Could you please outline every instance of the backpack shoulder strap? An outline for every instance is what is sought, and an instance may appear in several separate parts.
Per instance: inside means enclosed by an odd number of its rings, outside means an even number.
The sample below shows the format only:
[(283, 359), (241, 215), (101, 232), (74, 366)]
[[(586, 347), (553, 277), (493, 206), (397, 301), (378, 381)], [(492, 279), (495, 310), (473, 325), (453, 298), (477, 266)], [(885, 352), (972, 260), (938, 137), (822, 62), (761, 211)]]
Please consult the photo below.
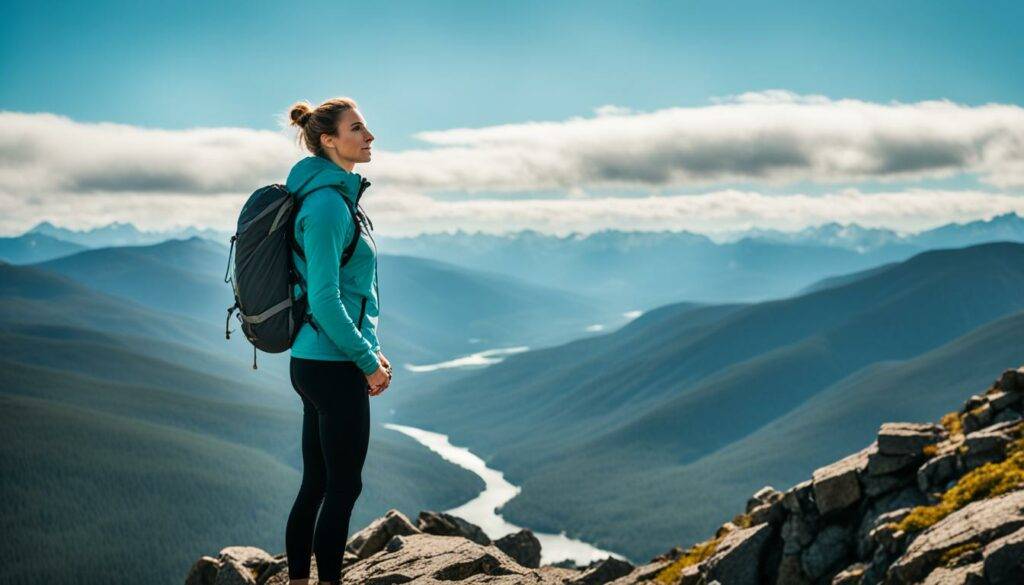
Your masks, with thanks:
[(342, 268), (350, 260), (359, 241), (361, 233), (361, 222), (358, 217), (356, 211), (350, 201), (344, 195), (339, 188), (336, 187), (340, 196), (345, 203), (352, 217), (355, 228), (352, 239), (343, 252), (341, 262)]
[[(352, 205), (346, 197), (341, 193), (340, 189), (335, 188), (351, 214), (355, 225), (355, 230), (351, 240), (343, 252), (340, 266), (344, 266), (350, 259), (358, 243), (361, 231), (361, 224)], [(294, 236), (294, 222), (297, 218), (305, 198), (294, 197), (295, 201), (293, 205), (293, 227), (289, 236), (289, 240), (291, 247), (300, 258), (305, 262), (306, 260), (304, 252)]]

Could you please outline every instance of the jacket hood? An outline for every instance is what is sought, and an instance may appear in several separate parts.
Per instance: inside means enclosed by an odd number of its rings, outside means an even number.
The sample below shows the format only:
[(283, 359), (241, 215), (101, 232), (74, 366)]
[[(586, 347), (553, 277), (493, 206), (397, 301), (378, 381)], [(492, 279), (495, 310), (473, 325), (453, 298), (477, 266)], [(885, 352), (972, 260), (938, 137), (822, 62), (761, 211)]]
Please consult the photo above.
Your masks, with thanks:
[(302, 198), (320, 188), (327, 186), (339, 186), (346, 198), (354, 204), (358, 202), (359, 191), (363, 180), (359, 173), (349, 172), (337, 165), (331, 160), (317, 156), (309, 156), (297, 162), (292, 168), (286, 180), (286, 188), (297, 197)]

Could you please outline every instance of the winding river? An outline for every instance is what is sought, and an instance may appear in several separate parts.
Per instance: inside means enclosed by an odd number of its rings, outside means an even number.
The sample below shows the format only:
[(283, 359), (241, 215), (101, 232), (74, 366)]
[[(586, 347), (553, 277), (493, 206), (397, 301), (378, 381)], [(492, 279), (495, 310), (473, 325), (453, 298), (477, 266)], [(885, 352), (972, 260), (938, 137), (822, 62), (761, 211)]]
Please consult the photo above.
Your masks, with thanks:
[[(384, 427), (406, 434), (446, 460), (478, 475), (485, 482), (485, 489), (475, 498), (457, 507), (445, 511), (479, 526), (493, 540), (518, 531), (522, 528), (507, 521), (495, 510), (517, 495), (522, 489), (506, 481), (502, 472), (489, 468), (482, 459), (465, 448), (452, 445), (446, 435), (399, 424), (385, 423)], [(541, 544), (541, 564), (548, 564), (571, 558), (577, 565), (584, 565), (610, 556), (625, 560), (621, 555), (600, 549), (584, 542), (567, 537), (564, 533), (554, 534), (534, 532)]]

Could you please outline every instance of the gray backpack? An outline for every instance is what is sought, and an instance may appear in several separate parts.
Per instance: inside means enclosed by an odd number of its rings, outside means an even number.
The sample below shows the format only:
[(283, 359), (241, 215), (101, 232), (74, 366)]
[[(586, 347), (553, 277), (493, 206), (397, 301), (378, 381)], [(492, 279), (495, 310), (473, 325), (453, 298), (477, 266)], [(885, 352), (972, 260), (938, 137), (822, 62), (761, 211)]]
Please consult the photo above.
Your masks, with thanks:
[[(235, 310), (243, 332), (253, 346), (253, 369), (256, 369), (256, 349), (271, 353), (280, 353), (290, 348), (302, 324), (307, 321), (320, 332), (309, 313), (305, 283), (293, 263), (292, 250), (305, 261), (305, 256), (294, 236), (294, 223), (303, 202), (279, 183), (257, 189), (247, 200), (239, 215), (236, 232), (230, 239), (228, 262), (224, 281), (232, 285), (235, 303), (229, 307), (225, 327), (226, 339), (230, 339), (230, 319)], [(346, 203), (355, 223), (354, 237), (342, 253), (341, 267), (349, 261), (359, 240), (363, 221), (370, 221), (360, 209), (355, 209), (339, 190), (338, 194)], [(295, 284), (299, 285), (302, 292), (296, 299), (293, 293)], [(359, 194), (371, 184), (364, 177)]]

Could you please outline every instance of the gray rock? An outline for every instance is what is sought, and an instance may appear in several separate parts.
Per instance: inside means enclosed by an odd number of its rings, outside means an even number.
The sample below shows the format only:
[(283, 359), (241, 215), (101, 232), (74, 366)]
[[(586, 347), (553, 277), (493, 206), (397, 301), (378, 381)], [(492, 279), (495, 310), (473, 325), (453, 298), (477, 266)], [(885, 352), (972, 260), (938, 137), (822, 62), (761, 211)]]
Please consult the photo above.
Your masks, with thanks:
[(653, 580), (658, 574), (673, 562), (665, 559), (664, 561), (655, 561), (635, 568), (628, 574), (611, 581), (608, 585), (634, 585)]
[(202, 556), (191, 568), (186, 578), (185, 585), (213, 585), (220, 567), (220, 560), (207, 556)]
[(562, 582), (561, 572), (567, 569), (538, 570), (524, 568), (493, 545), (483, 546), (464, 538), (457, 538), (419, 533), (404, 535), (396, 541), (401, 543), (393, 553), (385, 549), (359, 561), (346, 570), (345, 582), (373, 585), (393, 584), (411, 582), (430, 584), (452, 581), (477, 584), (549, 583), (553, 585)]
[(982, 565), (979, 561), (975, 563), (951, 568), (941, 567), (936, 569), (929, 574), (925, 580), (921, 582), (921, 585), (987, 585), (985, 579), (982, 573)]
[(997, 388), (1009, 392), (1024, 392), (1024, 367), (1016, 369), (1009, 369), (1003, 372), (996, 385)]
[(613, 557), (609, 557), (593, 564), (580, 575), (567, 582), (569, 585), (602, 585), (616, 580), (630, 574), (634, 570), (634, 566), (626, 561), (620, 560)]
[(1024, 417), (1016, 408), (1006, 408), (998, 413), (993, 419), (993, 423), (1012, 423), (1021, 421)]
[(906, 469), (911, 466), (915, 467), (919, 466), (924, 457), (923, 453), (919, 452), (906, 454), (885, 454), (878, 451), (877, 442), (873, 442), (868, 454), (868, 461), (867, 472), (868, 476), (877, 476), (895, 473)]
[(989, 425), (992, 421), (994, 413), (990, 405), (987, 402), (979, 407), (969, 411), (963, 415), (962, 420), (964, 433), (971, 433)]
[(227, 559), (222, 560), (220, 568), (214, 581), (214, 585), (256, 585), (256, 578), (252, 571), (235, 558), (228, 557)]
[(799, 483), (783, 493), (783, 505), (786, 510), (794, 514), (806, 514), (817, 513), (817, 509), (813, 499), (813, 480), (809, 479)]
[(772, 503), (780, 500), (784, 497), (782, 493), (770, 486), (764, 486), (754, 494), (746, 503), (745, 513), (749, 513), (754, 509), (766, 503)]
[(477, 526), (463, 519), (443, 512), (421, 511), (418, 517), (417, 524), (418, 529), (425, 533), (446, 536), (459, 536), (464, 537), (484, 546), (491, 544), (491, 539)]
[(782, 526), (781, 535), (784, 545), (783, 553), (786, 555), (794, 555), (800, 552), (814, 541), (815, 535), (815, 527), (809, 524), (805, 518), (800, 515), (792, 514), (787, 517)]
[(867, 563), (858, 562), (848, 567), (834, 576), (830, 585), (860, 585), (864, 573), (867, 566)]
[(913, 537), (904, 554), (889, 569), (905, 583), (917, 582), (929, 574), (942, 554), (949, 549), (970, 542), (987, 543), (1024, 527), (1024, 490), (1018, 490), (989, 499), (973, 502), (951, 514)]
[(866, 475), (861, 477), (862, 489), (863, 494), (868, 498), (876, 498), (884, 494), (889, 493), (911, 484), (916, 484), (916, 472), (913, 471), (894, 474), (874, 476), (868, 476)]
[(919, 490), (923, 493), (930, 493), (937, 490), (938, 486), (943, 486), (957, 475), (959, 468), (956, 450), (933, 457), (926, 462), (917, 470), (917, 483)]
[(384, 516), (375, 520), (350, 538), (346, 546), (345, 550), (353, 554), (360, 559), (364, 559), (381, 550), (391, 538), (397, 535), (411, 535), (421, 533), (409, 520), (406, 516), (396, 509), (389, 509)]
[(804, 571), (811, 579), (817, 579), (840, 567), (842, 562), (848, 558), (853, 548), (853, 541), (851, 530), (838, 524), (830, 524), (822, 529), (816, 537), (814, 542), (801, 554), (801, 563)]
[(984, 549), (983, 554), (984, 576), (991, 585), (1018, 585), (1024, 582), (1024, 528), (1013, 533), (997, 539), (989, 543)]
[(900, 491), (888, 494), (871, 502), (869, 506), (864, 510), (857, 528), (856, 537), (858, 558), (865, 559), (869, 558), (874, 548), (879, 542), (872, 537), (872, 532), (881, 526), (891, 522), (899, 522), (916, 506), (925, 504), (925, 498), (914, 487), (907, 487)]
[(778, 572), (776, 582), (780, 585), (811, 585), (812, 581), (807, 577), (802, 568), (799, 555), (783, 555), (778, 566)]
[(707, 580), (715, 579), (730, 585), (758, 585), (760, 581), (760, 557), (772, 531), (769, 524), (761, 524), (732, 532), (724, 537), (719, 543), (714, 554), (705, 561)]
[(987, 398), (991, 407), (997, 411), (1001, 411), (1007, 408), (1018, 405), (1021, 400), (1021, 393), (1017, 392), (1008, 392), (1001, 390), (995, 390), (987, 395)]
[(522, 529), (517, 532), (503, 537), (494, 542), (497, 547), (521, 565), (530, 568), (538, 568), (541, 560), (541, 544), (535, 535), (529, 529)]
[(861, 489), (858, 477), (866, 469), (868, 454), (874, 448), (874, 444), (864, 449), (829, 465), (816, 469), (812, 475), (814, 499), (820, 514), (824, 516), (831, 512), (845, 508), (859, 501), (861, 496)]
[(902, 422), (898, 423), (882, 423), (877, 440), (879, 453), (889, 455), (915, 455), (920, 454), (925, 446), (935, 444), (947, 434), (944, 428), (940, 425), (928, 423), (913, 423)]
[(1007, 433), (995, 430), (990, 430), (986, 429), (967, 434), (965, 437), (964, 444), (967, 448), (969, 453), (983, 453), (998, 450), (1004, 450), (1006, 445), (1013, 440)]

